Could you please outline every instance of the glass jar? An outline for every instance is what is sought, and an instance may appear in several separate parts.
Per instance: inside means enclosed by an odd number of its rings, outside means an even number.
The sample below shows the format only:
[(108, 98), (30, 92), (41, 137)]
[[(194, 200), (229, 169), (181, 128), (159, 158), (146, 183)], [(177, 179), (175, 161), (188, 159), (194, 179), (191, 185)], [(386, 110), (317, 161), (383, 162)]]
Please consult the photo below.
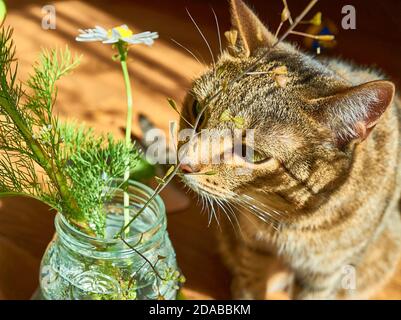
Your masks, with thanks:
[[(67, 221), (62, 214), (57, 214), (55, 221), (56, 232), (43, 257), (40, 270), (40, 286), (42, 298), (52, 300), (92, 300), (105, 299), (109, 300), (160, 299), (175, 299), (179, 288), (179, 284), (183, 279), (177, 267), (175, 254), (166, 229), (166, 216), (164, 204), (159, 196), (139, 215), (131, 225), (128, 233), (123, 240), (113, 238), (123, 225), (123, 193), (122, 189), (117, 189), (112, 201), (106, 204), (107, 215), (106, 232), (105, 238), (92, 237), (80, 231)], [(130, 181), (128, 191), (130, 198), (130, 212), (132, 218), (152, 195), (153, 190), (138, 182)]]

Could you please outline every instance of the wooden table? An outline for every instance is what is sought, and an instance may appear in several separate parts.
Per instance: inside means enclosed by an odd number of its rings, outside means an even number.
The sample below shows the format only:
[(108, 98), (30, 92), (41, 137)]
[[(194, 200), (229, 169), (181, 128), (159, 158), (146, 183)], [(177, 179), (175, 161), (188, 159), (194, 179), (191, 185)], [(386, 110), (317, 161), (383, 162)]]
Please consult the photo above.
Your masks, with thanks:
[[(159, 31), (161, 37), (152, 48), (137, 45), (130, 54), (130, 69), (133, 79), (135, 112), (146, 114), (161, 128), (167, 130), (168, 121), (178, 118), (165, 101), (167, 97), (181, 101), (193, 77), (205, 69), (189, 55), (171, 42), (172, 38), (200, 53), (206, 62), (210, 62), (207, 49), (185, 13), (187, 6), (198, 21), (217, 55), (218, 46), (213, 17), (209, 7), (204, 1), (177, 0), (173, 1), (156, 0), (114, 1), (110, 6), (108, 1), (55, 1), (57, 13), (57, 30), (45, 30), (41, 29), (42, 7), (49, 1), (10, 1), (8, 23), (15, 28), (15, 36), (20, 62), (20, 79), (25, 79), (41, 48), (62, 47), (68, 44), (73, 51), (83, 55), (81, 67), (70, 76), (60, 82), (57, 110), (63, 119), (77, 119), (95, 127), (98, 132), (112, 132), (120, 137), (125, 119), (125, 100), (123, 83), (119, 65), (111, 60), (113, 52), (110, 47), (98, 44), (79, 44), (74, 41), (78, 29), (92, 27), (96, 24), (108, 27), (126, 23), (138, 31)], [(33, 200), (15, 198), (0, 200), (0, 298), (28, 299), (37, 285), (37, 277), (40, 258), (53, 233), (53, 213), (45, 206)], [(170, 236), (176, 249), (179, 264), (187, 278), (185, 293), (188, 298), (229, 298), (229, 275), (222, 265), (216, 251), (215, 226), (208, 227), (206, 214), (202, 215), (195, 201), (191, 201), (190, 207), (168, 214)], [(401, 70), (400, 25), (393, 13), (401, 12), (400, 3), (395, 0), (385, 2), (361, 1), (357, 8), (357, 31), (339, 31), (338, 44), (331, 54), (341, 53), (362, 63), (380, 65), (396, 80), (400, 81)], [(269, 25), (277, 25), (281, 5), (279, 1), (251, 1), (258, 10), (262, 18), (269, 18)], [(377, 298), (401, 298), (401, 268), (388, 287)], [(341, 17), (341, 7), (344, 1), (322, 1), (319, 8), (337, 22)], [(219, 16), (222, 30), (229, 30), (228, 10), (224, 1), (212, 0), (210, 2)], [(298, 13), (306, 1), (289, 1)], [(134, 134), (140, 134), (135, 121)], [(170, 202), (171, 195), (165, 195), (165, 201)], [(188, 201), (182, 194), (182, 201)]]

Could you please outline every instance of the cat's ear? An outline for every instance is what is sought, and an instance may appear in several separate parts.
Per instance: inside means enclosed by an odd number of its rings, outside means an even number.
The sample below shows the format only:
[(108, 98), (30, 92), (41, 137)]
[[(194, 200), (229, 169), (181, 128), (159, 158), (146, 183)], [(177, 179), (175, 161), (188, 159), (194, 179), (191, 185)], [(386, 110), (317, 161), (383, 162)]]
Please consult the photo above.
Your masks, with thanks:
[(332, 96), (316, 99), (315, 102), (319, 104), (319, 110), (317, 113), (319, 120), (329, 125), (332, 130), (338, 146), (342, 147), (355, 140), (362, 141), (366, 139), (381, 117), (393, 100), (395, 92), (395, 87), (393, 82), (379, 80), (370, 82), (354, 87), (346, 89)]
[(271, 33), (268, 30), (252, 10), (241, 0), (230, 0), (231, 4), (231, 21), (234, 32), (237, 32), (239, 44), (244, 53), (247, 57), (251, 56), (254, 51), (259, 48), (273, 45), (276, 40), (275, 36)]

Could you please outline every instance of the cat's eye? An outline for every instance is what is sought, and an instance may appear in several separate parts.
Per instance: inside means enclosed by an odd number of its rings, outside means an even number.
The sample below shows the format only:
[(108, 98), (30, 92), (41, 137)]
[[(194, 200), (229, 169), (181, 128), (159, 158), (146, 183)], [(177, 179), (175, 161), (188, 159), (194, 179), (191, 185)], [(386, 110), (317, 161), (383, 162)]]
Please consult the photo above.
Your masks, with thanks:
[(242, 156), (244, 159), (245, 157), (247, 161), (252, 163), (255, 164), (261, 164), (269, 160), (271, 157), (268, 156), (250, 147), (245, 144), (243, 144), (242, 147)]
[[(193, 124), (195, 124), (197, 118), (200, 112), (202, 112), (202, 107), (198, 100), (195, 99), (192, 104), (191, 109), (191, 113)], [(198, 128), (202, 128), (204, 124), (206, 119), (206, 115), (204, 111), (199, 119)]]

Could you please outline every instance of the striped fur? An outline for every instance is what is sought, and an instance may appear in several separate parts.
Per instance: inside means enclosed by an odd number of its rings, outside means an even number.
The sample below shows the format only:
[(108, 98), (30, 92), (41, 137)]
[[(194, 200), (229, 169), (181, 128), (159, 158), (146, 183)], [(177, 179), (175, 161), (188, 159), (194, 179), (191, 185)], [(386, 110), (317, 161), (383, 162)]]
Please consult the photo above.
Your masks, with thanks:
[[(233, 123), (220, 121), (221, 114), (228, 109), (231, 114), (245, 118), (245, 128), (255, 129), (255, 144), (250, 146), (266, 157), (266, 162), (255, 164), (245, 162), (233, 164), (197, 164), (199, 173), (213, 171), (217, 172), (215, 176), (189, 175), (183, 179), (196, 192), (235, 209), (235, 215), (221, 221), (220, 245), (223, 257), (233, 274), (233, 297), (263, 299), (266, 293), (270, 267), (278, 258), (294, 274), (296, 286), (294, 297), (302, 299), (368, 297), (390, 277), (395, 268), (401, 252), (400, 193), (401, 189), (400, 146), (401, 103), (398, 97), (392, 100), (394, 85), (385, 81), (371, 82), (383, 78), (379, 73), (334, 59), (319, 61), (284, 42), (271, 51), (268, 43), (255, 47), (258, 39), (249, 40), (245, 37), (252, 37), (252, 31), (239, 36), (239, 47), (223, 54), (216, 65), (195, 80), (186, 100), (183, 116), (190, 119), (194, 117), (192, 105), (194, 99), (202, 103), (220, 87), (236, 77), (262, 53), (269, 50), (265, 59), (259, 63), (253, 73), (244, 77), (221, 94), (208, 108), (203, 126), (205, 129), (234, 130)], [(285, 87), (279, 87), (270, 72), (280, 66), (287, 66), (289, 81)], [(355, 270), (356, 289), (345, 286), (347, 270)], [(253, 168), (250, 173), (238, 176), (236, 169)], [(246, 25), (261, 27), (260, 21), (247, 21)], [(250, 15), (236, 12), (235, 19)], [(243, 24), (236, 20), (234, 27)], [(239, 1), (231, 1), (236, 4), (245, 5)], [(264, 41), (272, 41), (270, 35)], [(241, 54), (241, 46), (247, 49)], [(183, 120), (181, 128), (187, 127)]]

